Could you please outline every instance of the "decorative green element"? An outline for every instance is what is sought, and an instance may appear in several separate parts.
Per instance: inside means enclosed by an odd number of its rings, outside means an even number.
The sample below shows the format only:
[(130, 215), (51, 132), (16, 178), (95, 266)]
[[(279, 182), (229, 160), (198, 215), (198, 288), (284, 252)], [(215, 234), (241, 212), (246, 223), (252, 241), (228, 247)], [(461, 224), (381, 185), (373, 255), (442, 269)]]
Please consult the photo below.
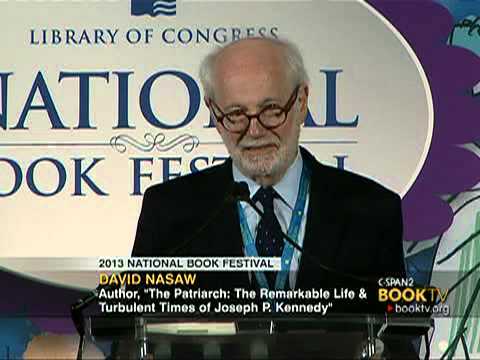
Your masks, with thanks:
[(441, 264), (446, 261), (453, 256), (460, 250), (470, 242), (475, 240), (480, 234), (480, 230), (477, 230), (472, 234), (465, 240), (462, 242), (452, 251), (447, 255), (441, 259), (437, 261), (437, 264)]
[[(474, 310), (473, 310), (476, 315), (472, 320), (472, 334), (469, 347), (470, 352), (475, 352), (480, 353), (480, 336), (478, 333), (480, 326), (480, 301), (477, 301)], [(473, 254), (477, 259), (480, 258), (480, 235), (474, 241), (474, 250)], [(475, 227), (476, 231), (480, 231), (480, 211), (476, 217), (476, 223)], [(475, 350), (475, 342), (477, 343)]]
[[(450, 332), (450, 338), (448, 350), (449, 354), (449, 359), (452, 359), (455, 352), (462, 333), (461, 328), (465, 331), (463, 335), (466, 339), (470, 338), (470, 343), (467, 350), (471, 353), (480, 352), (480, 340), (478, 335), (480, 307), (480, 301), (474, 301), (480, 289), (480, 275), (476, 271), (470, 278), (465, 280), (464, 284), (457, 290), (455, 298), (454, 309), (463, 309), (467, 307), (465, 314), (461, 319), (457, 318), (453, 319)], [(477, 237), (462, 249), (459, 268), (459, 278), (463, 272), (465, 272), (471, 269), (473, 265), (478, 263), (480, 259), (480, 237), (478, 234)], [(478, 212), (476, 217), (475, 232), (480, 231), (480, 212)], [(473, 317), (467, 317), (472, 313), (478, 315)], [(466, 304), (468, 298), (469, 302), (468, 307)]]
[(466, 360), (470, 360), (469, 353), (464, 335), (462, 333), (462, 336), (460, 337)]
[(466, 48), (474, 52), (480, 56), (480, 16), (468, 16), (460, 22), (454, 26), (448, 40), (449, 44)]
[(440, 360), (443, 360), (448, 354), (450, 360), (452, 356), (453, 353), (454, 355), (458, 342), (457, 342), (460, 338), (464, 338), (464, 334), (467, 329), (468, 328), (463, 328), (463, 330), (462, 331), (458, 331), (454, 338), (453, 339), (448, 346), (444, 353), (440, 358)]
[(470, 299), (464, 314), (461, 319), (459, 327), (455, 336), (452, 342), (449, 347), (451, 350), (446, 351), (441, 358), (442, 360), (448, 353), (448, 360), (452, 359), (455, 353), (460, 339), (464, 334), (467, 329), (465, 325), (471, 321), (470, 315), (474, 305), (479, 292), (480, 292), (480, 278), (477, 282), (476, 286)]

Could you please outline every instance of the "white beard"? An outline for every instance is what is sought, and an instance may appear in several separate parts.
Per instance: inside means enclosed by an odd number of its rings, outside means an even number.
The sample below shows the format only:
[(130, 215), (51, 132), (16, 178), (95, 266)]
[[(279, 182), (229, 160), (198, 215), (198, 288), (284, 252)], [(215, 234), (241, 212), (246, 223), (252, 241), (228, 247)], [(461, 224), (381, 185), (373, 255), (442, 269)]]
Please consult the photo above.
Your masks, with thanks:
[[(295, 159), (298, 149), (300, 130), (300, 126), (295, 126), (293, 135), (292, 133), (282, 144), (278, 138), (272, 135), (272, 138), (263, 138), (258, 140), (246, 139), (242, 139), (238, 145), (230, 141), (230, 139), (223, 137), (224, 142), (235, 166), (246, 176), (252, 179), (256, 180), (263, 177), (268, 177), (281, 179), (289, 167)], [(265, 145), (266, 144), (276, 144), (277, 148), (265, 154), (258, 155), (254, 154), (248, 154), (248, 152), (244, 151), (245, 147), (252, 146)]]

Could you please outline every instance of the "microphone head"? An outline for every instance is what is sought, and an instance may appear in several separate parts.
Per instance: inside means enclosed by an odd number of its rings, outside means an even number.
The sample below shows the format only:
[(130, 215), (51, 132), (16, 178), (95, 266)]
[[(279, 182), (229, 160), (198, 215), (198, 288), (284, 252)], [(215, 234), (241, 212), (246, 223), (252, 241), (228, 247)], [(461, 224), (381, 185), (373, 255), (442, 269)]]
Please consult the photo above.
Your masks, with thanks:
[(234, 182), (232, 188), (232, 192), (231, 194), (234, 201), (249, 201), (250, 199), (250, 193), (249, 188), (246, 182)]

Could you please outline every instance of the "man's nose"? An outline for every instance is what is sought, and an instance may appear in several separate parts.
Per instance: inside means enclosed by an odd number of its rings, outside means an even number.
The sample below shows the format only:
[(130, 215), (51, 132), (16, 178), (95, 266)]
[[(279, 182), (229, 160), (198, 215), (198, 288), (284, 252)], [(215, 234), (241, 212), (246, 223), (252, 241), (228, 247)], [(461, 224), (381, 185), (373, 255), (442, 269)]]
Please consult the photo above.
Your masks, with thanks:
[(248, 134), (252, 137), (260, 137), (264, 135), (266, 131), (266, 130), (259, 121), (258, 117), (252, 117), (248, 128)]

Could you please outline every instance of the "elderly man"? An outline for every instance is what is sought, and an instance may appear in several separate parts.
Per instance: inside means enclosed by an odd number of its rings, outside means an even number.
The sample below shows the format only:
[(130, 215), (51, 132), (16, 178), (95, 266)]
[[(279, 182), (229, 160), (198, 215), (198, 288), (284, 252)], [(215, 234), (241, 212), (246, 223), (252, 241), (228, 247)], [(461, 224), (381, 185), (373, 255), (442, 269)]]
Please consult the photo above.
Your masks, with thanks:
[[(307, 114), (309, 87), (301, 55), (293, 44), (275, 39), (252, 38), (237, 41), (213, 52), (202, 63), (200, 74), (205, 93), (205, 102), (215, 120), (216, 127), (231, 157), (223, 164), (149, 188), (145, 194), (132, 256), (280, 256), (289, 267), (289, 273), (255, 274), (255, 281), (248, 274), (230, 273), (228, 279), (218, 280), (221, 285), (249, 285), (281, 289), (324, 285), (329, 278), (340, 276), (347, 278), (404, 275), (400, 197), (367, 178), (320, 164), (309, 152), (298, 146), (301, 126)], [(246, 182), (253, 200), (263, 210), (264, 216), (260, 217), (247, 203), (228, 200), (233, 181)], [(284, 241), (281, 231), (286, 232), (303, 250), (303, 254)], [(216, 279), (222, 279), (220, 275), (208, 277), (209, 285)]]

